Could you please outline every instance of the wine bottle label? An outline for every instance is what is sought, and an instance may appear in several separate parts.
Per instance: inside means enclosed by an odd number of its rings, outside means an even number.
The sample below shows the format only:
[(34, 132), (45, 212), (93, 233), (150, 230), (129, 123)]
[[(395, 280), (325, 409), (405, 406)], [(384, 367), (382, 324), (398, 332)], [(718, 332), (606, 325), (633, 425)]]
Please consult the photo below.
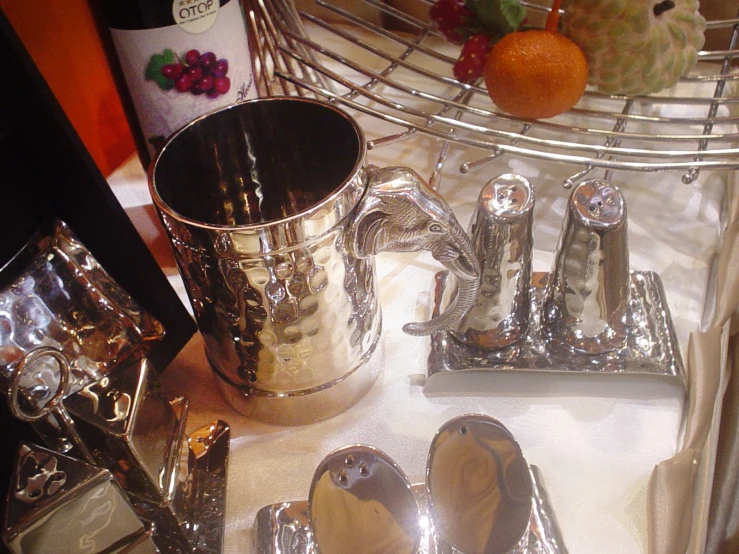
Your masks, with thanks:
[(133, 30), (110, 29), (121, 66), (150, 155), (154, 156), (171, 134), (200, 115), (226, 105), (246, 100), (257, 96), (246, 29), (240, 1), (233, 0), (219, 7), (219, 0), (174, 0), (173, 9), (176, 24), (155, 29)]

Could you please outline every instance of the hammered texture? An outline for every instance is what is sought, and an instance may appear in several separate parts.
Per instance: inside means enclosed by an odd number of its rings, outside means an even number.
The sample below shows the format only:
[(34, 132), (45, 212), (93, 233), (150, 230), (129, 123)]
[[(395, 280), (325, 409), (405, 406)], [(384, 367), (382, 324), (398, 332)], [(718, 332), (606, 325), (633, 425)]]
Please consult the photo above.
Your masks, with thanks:
[[(165, 336), (162, 325), (142, 309), (105, 271), (65, 224), (58, 222), (49, 235), (42, 234), (26, 248), (31, 251), (28, 263), (8, 279), (8, 285), (0, 289), (0, 379), (5, 375), (10, 367), (29, 351), (40, 346), (59, 348), (69, 361), (72, 374), (67, 395), (102, 377), (122, 362), (145, 355), (153, 342)], [(36, 365), (37, 370), (24, 376), (22, 385), (36, 402), (42, 403), (53, 395), (59, 380), (57, 365), (49, 360)], [(14, 268), (7, 268), (3, 271), (12, 272)]]
[[(295, 249), (258, 257), (239, 251), (243, 236), (238, 232), (211, 232), (212, 236), (201, 239), (192, 231), (164, 214), (163, 218), (176, 247), (176, 254), (204, 338), (209, 359), (218, 372), (233, 384), (253, 390), (274, 393), (295, 391), (319, 387), (342, 377), (371, 353), (380, 330), (379, 308), (375, 292), (375, 274), (372, 260), (354, 258), (343, 246), (343, 226)], [(208, 240), (213, 246), (208, 252)]]

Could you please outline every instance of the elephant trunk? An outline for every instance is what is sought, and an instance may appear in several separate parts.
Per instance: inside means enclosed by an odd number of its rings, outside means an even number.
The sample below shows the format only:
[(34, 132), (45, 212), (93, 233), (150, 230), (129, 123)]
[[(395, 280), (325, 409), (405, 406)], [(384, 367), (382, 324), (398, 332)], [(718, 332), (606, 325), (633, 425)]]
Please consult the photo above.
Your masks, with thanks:
[(403, 325), (403, 332), (413, 336), (424, 336), (455, 329), (477, 301), (480, 285), (481, 266), (469, 237), (458, 225), (453, 228), (459, 232), (453, 232), (454, 246), (459, 250), (459, 255), (452, 259), (446, 260), (441, 260), (445, 268), (456, 277), (457, 285), (456, 293), (448, 308), (444, 312), (428, 321), (410, 323)]

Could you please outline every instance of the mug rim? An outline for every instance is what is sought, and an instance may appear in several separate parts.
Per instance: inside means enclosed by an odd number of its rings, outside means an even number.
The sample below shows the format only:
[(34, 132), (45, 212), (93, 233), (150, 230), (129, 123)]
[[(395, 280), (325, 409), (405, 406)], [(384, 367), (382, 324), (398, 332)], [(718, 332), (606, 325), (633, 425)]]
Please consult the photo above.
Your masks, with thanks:
[[(156, 208), (176, 220), (185, 224), (208, 230), (219, 231), (251, 231), (269, 228), (279, 224), (283, 224), (302, 219), (338, 198), (347, 186), (351, 183), (363, 166), (367, 151), (366, 138), (363, 131), (354, 117), (334, 104), (324, 100), (295, 96), (275, 96), (271, 97), (256, 98), (228, 105), (200, 115), (173, 133), (166, 141), (164, 145), (154, 157), (147, 170), (147, 179), (149, 191)], [(282, 102), (312, 104), (336, 113), (347, 121), (355, 131), (358, 144), (356, 160), (351, 170), (333, 191), (322, 198), (320, 202), (289, 216), (264, 222), (245, 224), (217, 224), (200, 221), (183, 215), (171, 207), (161, 196), (155, 184), (155, 175), (160, 159), (170, 145), (177, 137), (204, 120), (221, 113), (233, 109), (237, 109), (241, 106), (267, 102)]]

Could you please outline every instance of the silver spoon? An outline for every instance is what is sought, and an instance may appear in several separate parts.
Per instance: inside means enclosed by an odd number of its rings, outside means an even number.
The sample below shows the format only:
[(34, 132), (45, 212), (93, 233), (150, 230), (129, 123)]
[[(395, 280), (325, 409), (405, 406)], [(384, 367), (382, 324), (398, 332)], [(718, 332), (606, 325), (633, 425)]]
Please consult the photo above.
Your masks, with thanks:
[(328, 455), (319, 465), (313, 477), (308, 500), (308, 515), (317, 553), (322, 554), (414, 554), (418, 548), (421, 536), (421, 513), (407, 476), (384, 452), (372, 447), (361, 445), (354, 445), (341, 448)]
[(466, 554), (506, 554), (518, 544), (527, 530), (532, 510), (532, 482), (528, 466), (519, 446), (510, 433), (500, 422), (487, 416), (474, 414), (457, 417), (447, 422), (439, 429), (432, 442), (427, 463), (426, 487), (430, 513), (437, 533), (455, 549)]

